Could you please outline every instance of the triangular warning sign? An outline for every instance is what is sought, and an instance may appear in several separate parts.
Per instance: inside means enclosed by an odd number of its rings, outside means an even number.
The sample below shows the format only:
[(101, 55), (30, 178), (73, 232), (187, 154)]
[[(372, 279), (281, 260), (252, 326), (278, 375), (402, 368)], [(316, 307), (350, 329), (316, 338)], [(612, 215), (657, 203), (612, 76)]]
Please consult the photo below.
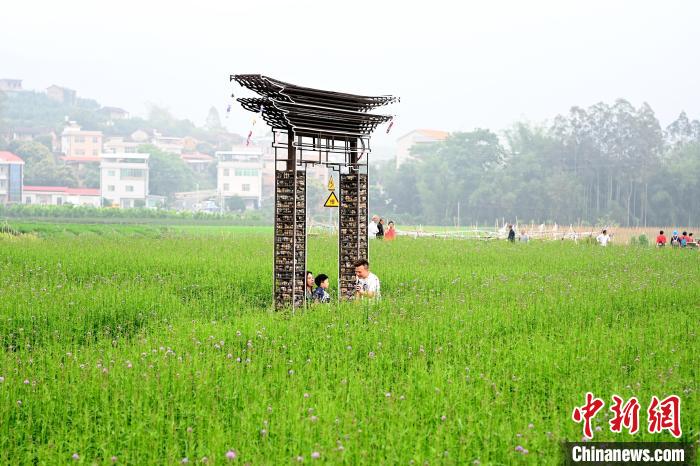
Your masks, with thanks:
[(339, 201), (334, 192), (331, 192), (324, 204), (324, 207), (339, 207)]
[(328, 189), (329, 191), (333, 191), (335, 190), (335, 186), (334, 181), (332, 176), (331, 176), (328, 183)]

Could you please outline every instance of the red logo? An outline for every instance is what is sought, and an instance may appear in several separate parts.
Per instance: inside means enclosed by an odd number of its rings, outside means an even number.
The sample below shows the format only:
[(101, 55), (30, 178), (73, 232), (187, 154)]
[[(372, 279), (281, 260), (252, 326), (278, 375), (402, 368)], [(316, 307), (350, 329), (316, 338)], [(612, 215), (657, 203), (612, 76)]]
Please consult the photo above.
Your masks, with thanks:
[(647, 411), (648, 415), (648, 429), (649, 433), (659, 433), (667, 429), (675, 438), (679, 438), (682, 433), (680, 425), (680, 397), (672, 395), (661, 401), (654, 395)]
[(591, 427), (591, 421), (597, 413), (605, 404), (601, 399), (595, 398), (591, 392), (586, 393), (586, 404), (580, 407), (573, 408), (572, 418), (576, 423), (584, 422), (583, 431), (584, 436), (590, 439), (593, 439), (593, 433)]
[[(647, 412), (648, 420), (648, 432), (653, 434), (667, 431), (676, 438), (680, 438), (682, 434), (680, 416), (680, 398), (675, 395), (671, 395), (661, 401), (657, 396), (652, 396)], [(636, 397), (631, 397), (626, 403), (619, 395), (613, 395), (610, 410), (615, 415), (609, 422), (611, 432), (620, 433), (625, 429), (632, 435), (636, 434), (639, 430), (639, 421), (640, 403)], [(593, 438), (592, 420), (605, 404), (603, 400), (594, 396), (591, 392), (586, 392), (585, 405), (575, 407), (572, 414), (572, 419), (577, 423), (583, 422), (583, 435), (589, 439)]]
[(614, 418), (609, 421), (611, 431), (617, 433), (621, 433), (623, 427), (627, 429), (630, 434), (636, 434), (639, 429), (639, 414), (640, 406), (636, 397), (630, 398), (623, 406), (623, 399), (616, 395), (613, 395), (613, 404), (609, 409), (615, 414)]

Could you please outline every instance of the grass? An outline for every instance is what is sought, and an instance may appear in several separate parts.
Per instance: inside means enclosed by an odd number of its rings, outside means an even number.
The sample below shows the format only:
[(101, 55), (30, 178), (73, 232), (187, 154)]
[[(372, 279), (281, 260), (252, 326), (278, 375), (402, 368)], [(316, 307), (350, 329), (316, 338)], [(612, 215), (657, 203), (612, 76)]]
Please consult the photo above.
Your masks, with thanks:
[[(698, 252), (624, 247), (601, 248), (566, 242), (515, 244), (401, 238), (393, 243), (371, 242), (372, 270), (381, 278), (383, 299), (379, 304), (353, 303), (315, 307), (293, 313), (271, 311), (272, 234), (270, 228), (63, 225), (39, 231), (35, 225), (11, 224), (27, 234), (0, 239), (0, 441), (0, 464), (110, 463), (113, 455), (119, 464), (176, 464), (184, 460), (224, 464), (227, 451), (236, 451), (235, 464), (291, 464), (301, 455), (305, 462), (359, 464), (465, 464), (560, 464), (560, 442), (581, 439), (581, 426), (570, 420), (573, 407), (583, 404), (586, 390), (604, 399), (607, 411), (613, 394), (640, 398), (642, 434), (611, 434), (602, 411), (597, 417), (596, 440), (674, 440), (668, 433), (651, 435), (644, 430), (649, 397), (676, 394), (682, 398), (683, 441), (699, 440), (698, 371), (700, 288), (697, 284)], [(318, 235), (310, 244), (309, 269), (335, 276), (337, 239)], [(526, 455), (514, 450), (520, 444), (530, 452)]]

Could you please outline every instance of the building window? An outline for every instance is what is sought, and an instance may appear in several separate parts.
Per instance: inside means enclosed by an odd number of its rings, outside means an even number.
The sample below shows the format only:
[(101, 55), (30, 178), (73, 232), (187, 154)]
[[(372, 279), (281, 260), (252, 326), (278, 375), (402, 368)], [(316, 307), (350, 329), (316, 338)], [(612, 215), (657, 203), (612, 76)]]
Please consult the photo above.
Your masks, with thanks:
[(58, 206), (59, 204), (59, 206), (63, 204), (63, 201), (61, 197), (57, 197), (56, 202)]
[(80, 136), (75, 136), (74, 142), (77, 143), (83, 143), (84, 141), (84, 137)]
[(110, 192), (114, 192), (115, 190), (115, 186), (113, 185), (108, 185), (108, 191)]
[(85, 151), (82, 149), (76, 149), (75, 154), (79, 156), (81, 156), (85, 155)]
[(98, 137), (93, 137), (92, 140), (93, 143), (98, 143)]
[(242, 187), (242, 191), (247, 192), (251, 191), (250, 190), (250, 184), (243, 184)]
[(223, 188), (224, 191), (229, 191), (230, 187), (229, 183), (224, 183)]
[(134, 186), (132, 185), (126, 185), (125, 189), (127, 193), (128, 192), (133, 192), (134, 190)]
[(26, 197), (25, 199), (25, 203), (27, 204), (31, 204), (32, 202), (32, 201), (31, 197)]
[(107, 175), (110, 176), (115, 176), (116, 174), (115, 170), (108, 170)]
[(95, 156), (98, 156), (98, 151), (97, 149), (93, 149), (92, 153), (94, 157)]
[(143, 170), (141, 169), (121, 169), (121, 178), (141, 178), (143, 174)]
[(235, 176), (258, 176), (258, 169), (254, 169), (248, 168), (246, 169), (236, 169), (235, 172)]
[(223, 176), (224, 176), (228, 177), (230, 174), (230, 170), (227, 168), (226, 167), (223, 171)]

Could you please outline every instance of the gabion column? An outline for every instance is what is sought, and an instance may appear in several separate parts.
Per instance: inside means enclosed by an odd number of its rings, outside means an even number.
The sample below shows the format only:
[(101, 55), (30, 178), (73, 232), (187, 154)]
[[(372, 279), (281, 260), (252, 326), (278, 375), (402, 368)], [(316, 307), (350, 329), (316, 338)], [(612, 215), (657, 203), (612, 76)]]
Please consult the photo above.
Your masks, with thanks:
[(289, 305), (296, 307), (304, 304), (304, 290), (306, 266), (306, 172), (297, 170), (276, 170), (275, 199), (275, 219), (274, 284), (275, 304), (277, 308)]
[(368, 259), (367, 213), (368, 203), (367, 174), (353, 173), (350, 174), (341, 174), (339, 182), (340, 191), (339, 228), (339, 296), (343, 299), (351, 299), (354, 293), (355, 275), (353, 264), (357, 259), (364, 258)]

